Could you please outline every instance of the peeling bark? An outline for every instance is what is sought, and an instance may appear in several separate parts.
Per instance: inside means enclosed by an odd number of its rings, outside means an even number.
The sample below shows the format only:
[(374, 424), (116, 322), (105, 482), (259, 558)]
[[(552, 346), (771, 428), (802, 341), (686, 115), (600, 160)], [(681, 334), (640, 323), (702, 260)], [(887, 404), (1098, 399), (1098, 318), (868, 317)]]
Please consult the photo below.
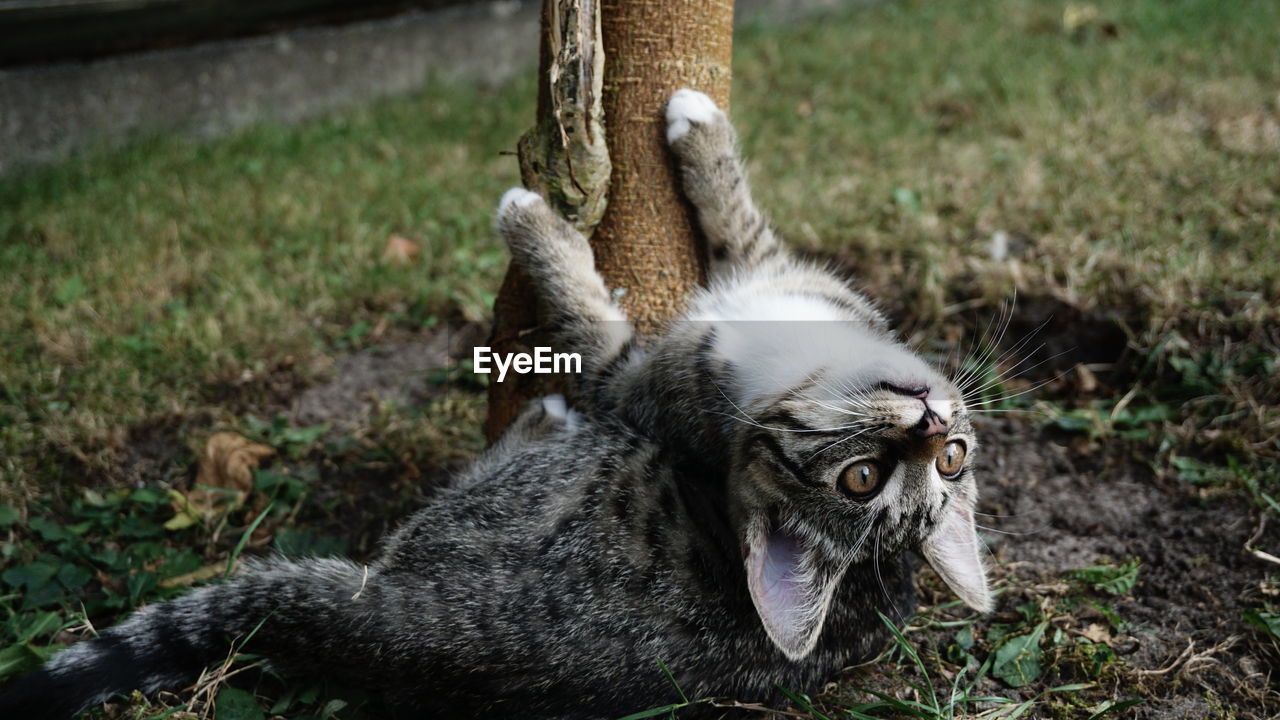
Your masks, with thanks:
[[(681, 0), (544, 0), (537, 126), (519, 141), (521, 174), (525, 186), (540, 193), (590, 238), (599, 272), (640, 334), (653, 334), (682, 310), (689, 294), (703, 280), (704, 264), (691, 209), (679, 194), (677, 176), (665, 143), (664, 104), (672, 91), (690, 86), (710, 94), (723, 107), (727, 107), (731, 74), (733, 3)], [(490, 343), (495, 352), (528, 352), (534, 345), (552, 345), (528, 281), (519, 268), (510, 267), (496, 302), (494, 330)], [(564, 389), (553, 375), (518, 375), (490, 385), (487, 437), (495, 439), (528, 399)]]

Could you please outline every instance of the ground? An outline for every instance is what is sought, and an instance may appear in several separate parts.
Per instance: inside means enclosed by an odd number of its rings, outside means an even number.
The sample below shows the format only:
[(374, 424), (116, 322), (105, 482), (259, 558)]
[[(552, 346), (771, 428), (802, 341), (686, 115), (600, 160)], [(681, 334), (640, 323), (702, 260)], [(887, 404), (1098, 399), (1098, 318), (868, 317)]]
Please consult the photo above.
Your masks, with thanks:
[[(1007, 301), (1010, 326), (990, 371), (992, 404), (982, 422), (981, 508), (1000, 596), (996, 613), (979, 619), (956, 607), (931, 571), (920, 571), (921, 613), (883, 659), (850, 671), (812, 700), (796, 694), (789, 711), (803, 717), (1274, 717), (1280, 709), (1273, 669), (1280, 658), (1280, 471), (1280, 333), (1280, 69), (1275, 50), (1280, 4), (1153, 0), (1097, 5), (1028, 0), (965, 3), (891, 2), (785, 27), (750, 25), (738, 32), (733, 108), (760, 202), (794, 246), (844, 264), (921, 350), (944, 361), (974, 347)], [(153, 136), (0, 181), (0, 341), (5, 349), (0, 368), (0, 681), (136, 606), (220, 575), (245, 552), (372, 554), (380, 535), (482, 447), (483, 386), (444, 359), (481, 333), (507, 258), (489, 229), (492, 206), (518, 176), (508, 152), (532, 117), (534, 89), (529, 77), (492, 92), (443, 85), (295, 128), (263, 127), (213, 142)], [(218, 718), (353, 716), (352, 697), (244, 673), (228, 685), (209, 677), (190, 710)], [(149, 706), (139, 698), (97, 712), (115, 717), (157, 717), (187, 699), (168, 696)], [(209, 459), (210, 438), (223, 431), (242, 443)]]

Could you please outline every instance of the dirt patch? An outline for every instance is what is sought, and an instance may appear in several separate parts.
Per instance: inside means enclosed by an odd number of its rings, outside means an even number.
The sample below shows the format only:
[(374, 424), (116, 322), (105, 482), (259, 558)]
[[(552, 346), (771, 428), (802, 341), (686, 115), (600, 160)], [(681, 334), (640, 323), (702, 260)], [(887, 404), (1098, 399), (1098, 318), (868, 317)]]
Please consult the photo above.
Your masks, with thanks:
[(291, 359), (287, 359), (262, 372), (211, 382), (203, 388), (202, 399), (207, 405), (219, 408), (233, 415), (252, 414), (270, 414), (277, 409), (289, 407), (296, 397), (314, 382), (312, 377), (313, 373), (298, 367)]
[(443, 391), (444, 384), (430, 382), (430, 375), (457, 365), (457, 361), (467, 356), (473, 346), (487, 335), (487, 328), (479, 324), (469, 323), (446, 328), (422, 337), (398, 343), (376, 347), (339, 358), (329, 380), (304, 391), (292, 401), (291, 420), (300, 425), (329, 424), (333, 429), (349, 432), (368, 425), (370, 418), (382, 403), (393, 403), (402, 407), (418, 406)]
[(206, 432), (214, 423), (213, 414), (206, 412), (177, 413), (155, 416), (129, 428), (120, 452), (120, 470), (125, 481), (134, 485), (157, 481), (170, 487), (191, 475), (188, 469), (194, 465), (195, 457), (187, 443), (192, 436)]
[[(1142, 562), (1138, 582), (1131, 595), (1111, 602), (1111, 608), (1132, 627), (1113, 644), (1134, 673), (1135, 685), (1120, 690), (1148, 698), (1134, 711), (1139, 718), (1210, 716), (1216, 712), (1207, 698), (1214, 693), (1242, 717), (1274, 717), (1274, 695), (1267, 701), (1269, 660), (1263, 656), (1241, 614), (1256, 603), (1259, 588), (1276, 568), (1246, 553), (1244, 547), (1258, 529), (1258, 516), (1236, 497), (1204, 498), (1188, 487), (1164, 483), (1127, 457), (1109, 454), (1103, 443), (1091, 448), (1069, 443), (1018, 419), (982, 420), (979, 432), (987, 440), (980, 462), (983, 471), (981, 511), (1001, 517), (980, 519), (983, 524), (1018, 535), (992, 535), (991, 548), (1016, 587), (1000, 604), (1005, 612), (1034, 593), (1016, 588), (1060, 584), (1063, 571), (1135, 558)], [(1280, 532), (1270, 526), (1254, 540), (1266, 548), (1280, 546)]]

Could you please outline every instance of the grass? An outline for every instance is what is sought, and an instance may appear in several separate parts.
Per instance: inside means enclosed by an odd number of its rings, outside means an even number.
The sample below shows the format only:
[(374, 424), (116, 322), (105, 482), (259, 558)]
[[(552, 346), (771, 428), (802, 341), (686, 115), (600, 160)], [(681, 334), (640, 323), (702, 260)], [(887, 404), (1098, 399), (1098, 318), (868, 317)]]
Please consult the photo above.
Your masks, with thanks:
[[(489, 208), (500, 191), (518, 180), (514, 168), (499, 152), (511, 148), (528, 109), (529, 88), (494, 95), (440, 87), (419, 96), (293, 128), (266, 127), (206, 145), (175, 137), (153, 138), (118, 151), (106, 151), (0, 184), (0, 290), (8, 300), (0, 314), (7, 361), (0, 365), (0, 447), (5, 481), (20, 485), (60, 479), (49, 455), (74, 459), (64, 466), (73, 482), (86, 464), (93, 473), (111, 472), (120, 430), (165, 412), (221, 411), (225, 405), (208, 399), (284, 365), (305, 378), (316, 378), (330, 357), (385, 317), (392, 329), (421, 327), (441, 319), (485, 316), (506, 258), (490, 236)], [(382, 263), (383, 248), (394, 233), (421, 243), (422, 255), (411, 267)]]
[[(519, 175), (509, 151), (533, 114), (534, 86), (530, 76), (491, 92), (435, 83), (420, 92), (292, 127), (264, 126), (211, 142), (160, 135), (0, 180), (0, 435), (0, 680), (133, 606), (178, 592), (201, 569), (225, 567), (243, 550), (368, 554), (381, 523), (413, 501), (420, 476), (479, 449), (480, 392), (463, 385), (418, 407), (384, 406), (358, 431), (301, 426), (286, 414), (291, 397), (332, 375), (335, 362), (353, 351), (411, 340), (446, 322), (485, 319), (507, 259), (490, 232), (490, 208)], [(738, 34), (733, 109), (761, 203), (793, 244), (852, 261), (862, 281), (925, 347), (946, 352), (1015, 291), (1029, 314), (1052, 310), (1066, 320), (1045, 334), (1075, 337), (1053, 369), (1066, 372), (1034, 405), (1050, 427), (1100, 451), (1142, 458), (1153, 474), (1210, 497), (1240, 497), (1280, 522), (1280, 337), (1280, 175), (1280, 55), (1274, 53), (1277, 3), (1147, 0), (1091, 6), (1039, 0), (993, 0), (967, 3), (894, 2), (793, 27), (746, 26)], [(960, 714), (946, 694), (968, 676), (981, 698), (1013, 690), (1000, 652), (1067, 679), (1050, 686), (1038, 675), (1028, 700), (1035, 715), (1087, 718), (1141, 685), (1106, 644), (1058, 634), (1054, 621), (1088, 604), (1107, 619), (1109, 592), (1142, 571), (1123, 562), (1065, 579), (1069, 593), (1040, 599), (1014, 622), (914, 629), (876, 680), (885, 689), (933, 688), (931, 718)], [(254, 495), (189, 528), (170, 529), (172, 490), (188, 491), (206, 438), (215, 430), (233, 430), (280, 452), (257, 470)], [(1280, 639), (1275, 597), (1264, 592), (1246, 616), (1258, 644), (1275, 650)], [(864, 695), (855, 705), (814, 705), (811, 717), (925, 712)], [(292, 717), (335, 713), (318, 689), (293, 690), (271, 712)], [(383, 248), (395, 234), (419, 243), (422, 256), (404, 265), (383, 261)], [(1119, 689), (1113, 699), (1096, 689), (1048, 691), (1081, 683)]]

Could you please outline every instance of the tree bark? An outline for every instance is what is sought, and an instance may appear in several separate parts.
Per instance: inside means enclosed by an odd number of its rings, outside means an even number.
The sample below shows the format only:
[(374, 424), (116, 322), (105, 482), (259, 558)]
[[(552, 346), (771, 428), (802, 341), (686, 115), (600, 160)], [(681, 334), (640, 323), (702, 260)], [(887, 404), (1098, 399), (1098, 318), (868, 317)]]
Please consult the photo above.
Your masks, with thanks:
[[(733, 3), (686, 0), (602, 0), (562, 0), (544, 0), (537, 126), (520, 143), (522, 182), (541, 194), (591, 238), (597, 268), (638, 333), (651, 335), (682, 311), (689, 295), (703, 279), (704, 263), (692, 211), (679, 192), (678, 176), (665, 142), (664, 106), (671, 93), (684, 86), (700, 89), (727, 109), (731, 76)], [(490, 345), (495, 352), (528, 352), (534, 345), (551, 345), (527, 279), (519, 269), (511, 266), (495, 303), (495, 323)], [(486, 432), (492, 442), (530, 398), (562, 390), (564, 384), (547, 375), (509, 375), (502, 384), (491, 381)], [(601, 105), (607, 153), (602, 158), (598, 120)], [(599, 215), (605, 189), (598, 186), (602, 168), (607, 177), (607, 204)]]
[(606, 130), (610, 155), (614, 160), (608, 208), (592, 239), (597, 265), (608, 287), (626, 291), (618, 300), (638, 332), (650, 335), (683, 310), (687, 297), (703, 279), (703, 264), (692, 211), (679, 192), (678, 176), (665, 141), (665, 102), (676, 89), (693, 87), (709, 94), (723, 108), (727, 108), (730, 92), (733, 15), (733, 3), (702, 0), (604, 0), (602, 24), (606, 52), (604, 99)]

